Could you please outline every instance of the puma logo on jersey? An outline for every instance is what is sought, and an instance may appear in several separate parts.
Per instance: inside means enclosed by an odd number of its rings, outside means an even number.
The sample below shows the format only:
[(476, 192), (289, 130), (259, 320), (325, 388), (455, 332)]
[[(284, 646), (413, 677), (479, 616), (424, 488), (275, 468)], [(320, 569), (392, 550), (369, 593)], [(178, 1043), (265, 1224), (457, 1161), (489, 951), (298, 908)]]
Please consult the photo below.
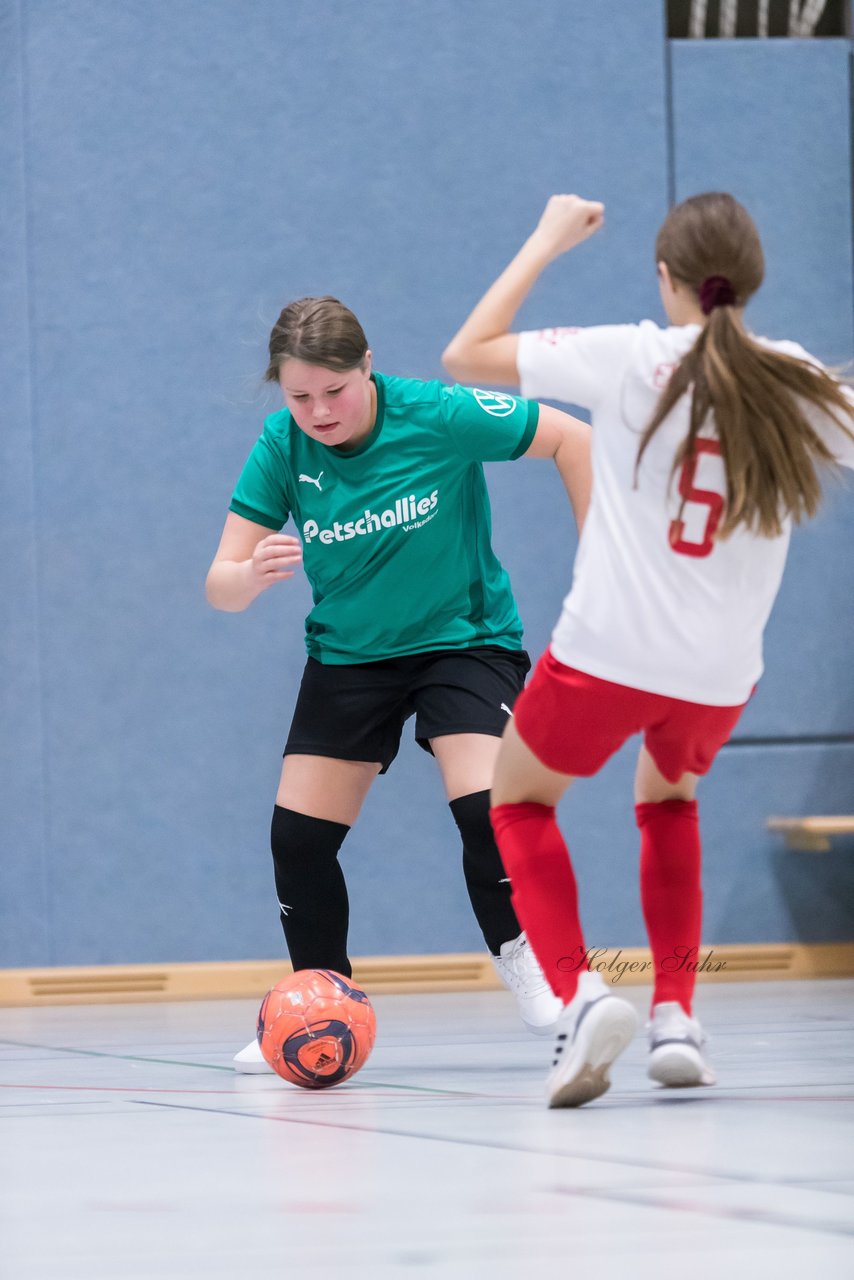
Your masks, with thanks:
[(318, 489), (319, 492), (322, 492), (320, 481), (324, 473), (322, 470), (316, 479), (305, 474), (300, 474), (298, 477), (298, 481), (315, 485)]

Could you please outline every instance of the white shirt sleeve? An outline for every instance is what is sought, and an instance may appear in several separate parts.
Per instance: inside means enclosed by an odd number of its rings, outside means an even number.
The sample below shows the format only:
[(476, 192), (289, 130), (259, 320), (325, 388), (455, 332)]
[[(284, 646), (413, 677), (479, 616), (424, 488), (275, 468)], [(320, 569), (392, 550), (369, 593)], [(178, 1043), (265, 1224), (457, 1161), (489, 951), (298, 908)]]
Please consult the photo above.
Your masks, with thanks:
[(637, 339), (638, 325), (614, 325), (585, 328), (551, 328), (519, 333), (517, 364), (522, 395), (528, 398), (558, 400), (590, 409), (594, 408), (607, 388), (621, 377)]

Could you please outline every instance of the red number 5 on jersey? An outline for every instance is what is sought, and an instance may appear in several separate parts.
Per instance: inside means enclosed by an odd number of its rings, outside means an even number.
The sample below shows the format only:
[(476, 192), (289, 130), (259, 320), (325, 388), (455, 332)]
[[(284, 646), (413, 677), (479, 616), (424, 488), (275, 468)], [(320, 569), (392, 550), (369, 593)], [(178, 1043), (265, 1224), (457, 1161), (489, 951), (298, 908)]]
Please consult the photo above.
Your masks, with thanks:
[(696, 557), (707, 557), (714, 548), (714, 536), (724, 508), (724, 497), (716, 491), (694, 488), (695, 472), (702, 454), (721, 456), (720, 443), (714, 439), (702, 438), (696, 440), (693, 454), (683, 462), (679, 477), (679, 492), (684, 501), (707, 507), (706, 518), (701, 541), (689, 541), (684, 538), (685, 522), (681, 519), (673, 519), (669, 531), (669, 541), (672, 549), (679, 554)]

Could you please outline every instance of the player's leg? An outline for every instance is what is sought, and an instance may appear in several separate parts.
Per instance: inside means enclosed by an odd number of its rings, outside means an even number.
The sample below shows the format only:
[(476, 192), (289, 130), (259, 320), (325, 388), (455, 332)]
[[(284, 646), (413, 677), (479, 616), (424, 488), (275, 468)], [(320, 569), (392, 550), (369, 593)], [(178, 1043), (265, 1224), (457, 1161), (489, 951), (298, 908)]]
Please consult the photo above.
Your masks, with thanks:
[(704, 1055), (705, 1036), (699, 1023), (692, 1015), (696, 963), (700, 945), (702, 920), (701, 847), (696, 792), (698, 776), (686, 772), (674, 783), (669, 782), (657, 767), (646, 746), (641, 748), (635, 782), (636, 817), (641, 836), (640, 867), (641, 902), (653, 958), (654, 987), (648, 1032), (650, 1049), (649, 1078), (666, 1085), (685, 1087), (714, 1083), (714, 1074)]
[(549, 1034), (561, 1009), (518, 922), (511, 900), (511, 887), (500, 857), (489, 818), (490, 788), (501, 735), (531, 665), (527, 653), (486, 646), (470, 650), (426, 654), (413, 670), (409, 692), (410, 706), (416, 710), (416, 741), (435, 756), (442, 775), (449, 806), (461, 837), (463, 870), (471, 905), (500, 978), (516, 997), (521, 1018), (534, 1034)]
[(677, 1001), (687, 1015), (691, 1014), (695, 976), (687, 961), (696, 961), (699, 946), (702, 917), (701, 849), (696, 792), (698, 777), (690, 773), (683, 774), (674, 782), (669, 781), (658, 768), (647, 747), (640, 749), (635, 782), (635, 813), (641, 836), (640, 871), (641, 900), (654, 962), (655, 981), (652, 1004)]
[(590, 973), (585, 964), (586, 951), (579, 917), (577, 887), (569, 855), (556, 821), (556, 805), (574, 778), (546, 767), (523, 740), (512, 722), (505, 732), (494, 781), (492, 819), (501, 852), (512, 881), (517, 912), (549, 979), (565, 1006), (557, 1022), (555, 1052), (545, 1091), (550, 1107), (580, 1106), (608, 1090), (610, 1066), (632, 1037), (638, 1022), (632, 1006), (609, 991), (599, 974)]
[(513, 723), (507, 727), (497, 764), (493, 789), (493, 820), (502, 857), (513, 885), (514, 904), (554, 991), (566, 1002), (574, 996), (579, 974), (585, 966), (586, 951), (579, 917), (576, 884), (569, 852), (558, 827), (555, 809), (558, 801), (575, 777), (593, 776), (638, 727), (634, 691), (565, 666), (547, 649), (516, 705)]
[(510, 888), (489, 821), (489, 795), (501, 736), (471, 733), (457, 733), (431, 737), (429, 743), (440, 770), (450, 809), (462, 840), (464, 873), (471, 904), (489, 949), (493, 955), (499, 954), (502, 944), (518, 937), (521, 931), (511, 903)]
[(515, 909), (554, 992), (563, 1006), (573, 998), (584, 963), (585, 947), (579, 915), (577, 887), (569, 853), (557, 824), (556, 804), (573, 781), (573, 777), (546, 767), (522, 739), (516, 724), (511, 721), (505, 731), (494, 772), (491, 818), (503, 863), (511, 882)]
[(489, 816), (491, 783), (501, 740), (497, 737), (484, 734), (450, 734), (429, 739), (441, 772), (451, 811), (460, 833), (463, 849), (463, 868), (470, 901), (499, 977), (515, 996), (525, 1025), (535, 1034), (550, 1034), (562, 1007), (547, 981), (519, 922), (511, 900), (511, 886), (499, 853)]
[(517, 940), (521, 931), (511, 903), (511, 895), (489, 821), (489, 790), (502, 732), (530, 667), (529, 657), (523, 652), (484, 646), (475, 649), (424, 654), (412, 671), (408, 694), (410, 708), (416, 712), (415, 729), (416, 742), (437, 758), (451, 811), (463, 844), (463, 869), (473, 910), (490, 951), (497, 956), (503, 945)]
[(696, 793), (697, 776), (688, 772), (671, 784), (659, 770), (646, 747), (641, 748), (635, 783), (636, 816), (641, 835), (640, 868), (641, 901), (652, 953), (655, 977), (648, 1034), (650, 1051), (648, 1076), (660, 1084), (682, 1087), (713, 1084), (716, 1078), (704, 1054), (705, 1036), (699, 1022), (692, 1015), (696, 963), (700, 944), (702, 917), (701, 848)]
[(375, 777), (388, 768), (398, 749), (403, 720), (401, 682), (394, 663), (327, 665), (307, 660), (286, 746), (271, 828), (271, 845), (281, 922), (294, 968), (328, 967), (350, 977), (351, 969), (346, 949), (349, 914), (347, 893), (338, 853)]
[(696, 792), (699, 776), (708, 770), (717, 752), (729, 737), (741, 713), (742, 707), (708, 707), (672, 699), (658, 699), (659, 706), (645, 730), (645, 743), (640, 752), (635, 783), (636, 818), (641, 835), (640, 876), (642, 906), (653, 957), (655, 974), (650, 1025), (649, 1077), (665, 1085), (684, 1086), (713, 1084), (715, 1076), (704, 1055), (705, 1036), (698, 1021), (691, 1015), (702, 929), (702, 853)]
[(359, 813), (369, 789), (382, 767), (377, 763), (298, 754), (285, 755), (271, 826), (271, 847), (281, 922), (293, 968), (330, 968), (348, 977), (353, 973), (347, 953), (349, 906), (345, 879), (338, 857), (342, 844)]
[[(357, 817), (370, 786), (380, 770), (380, 764), (303, 755), (285, 755), (271, 826), (271, 847), (280, 919), (293, 969), (329, 968), (349, 977), (352, 971), (347, 952), (349, 905), (345, 879), (338, 858), (341, 845)], [(233, 1058), (235, 1070), (253, 1075), (270, 1070), (255, 1038)]]
[[(350, 976), (351, 968), (347, 952), (349, 905), (344, 875), (338, 857), (343, 841), (356, 819), (374, 778), (388, 768), (398, 749), (403, 720), (399, 677), (391, 663), (326, 667), (310, 659), (306, 665), (288, 739), (271, 827), (271, 846), (280, 919), (293, 968), (329, 968)], [(246, 1072), (263, 1071), (267, 1067), (254, 1041), (234, 1059), (236, 1069)]]
[(636, 727), (633, 692), (565, 667), (548, 651), (539, 662), (531, 682), (516, 704), (515, 719), (505, 732), (494, 779), (492, 819), (502, 857), (510, 875), (517, 912), (551, 984), (566, 1006), (559, 1020), (553, 1065), (547, 1084), (549, 1106), (578, 1106), (594, 1098), (609, 1088), (609, 1067), (631, 1038), (638, 1021), (632, 1007), (606, 987), (600, 975), (589, 972), (579, 913), (577, 887), (569, 853), (556, 822), (556, 804), (576, 776), (593, 776)]

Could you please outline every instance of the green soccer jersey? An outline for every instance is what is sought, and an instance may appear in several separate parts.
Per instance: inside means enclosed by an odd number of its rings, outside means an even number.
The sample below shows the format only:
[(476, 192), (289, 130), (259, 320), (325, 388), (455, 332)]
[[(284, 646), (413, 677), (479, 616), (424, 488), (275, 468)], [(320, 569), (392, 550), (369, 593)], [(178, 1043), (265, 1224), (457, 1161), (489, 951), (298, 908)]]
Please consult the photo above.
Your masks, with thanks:
[(370, 435), (353, 450), (319, 444), (299, 429), (286, 408), (270, 416), (241, 473), (229, 510), (277, 532), (292, 515), (303, 542), (305, 567), (315, 601), (305, 623), (308, 655), (326, 664), (360, 663), (437, 649), (462, 649), (487, 644), (520, 649), (522, 629), (507, 575), (491, 548), (491, 517), (482, 461), (516, 459), (528, 449), (537, 427), (539, 404), (504, 394), (375, 374), (377, 417)]

